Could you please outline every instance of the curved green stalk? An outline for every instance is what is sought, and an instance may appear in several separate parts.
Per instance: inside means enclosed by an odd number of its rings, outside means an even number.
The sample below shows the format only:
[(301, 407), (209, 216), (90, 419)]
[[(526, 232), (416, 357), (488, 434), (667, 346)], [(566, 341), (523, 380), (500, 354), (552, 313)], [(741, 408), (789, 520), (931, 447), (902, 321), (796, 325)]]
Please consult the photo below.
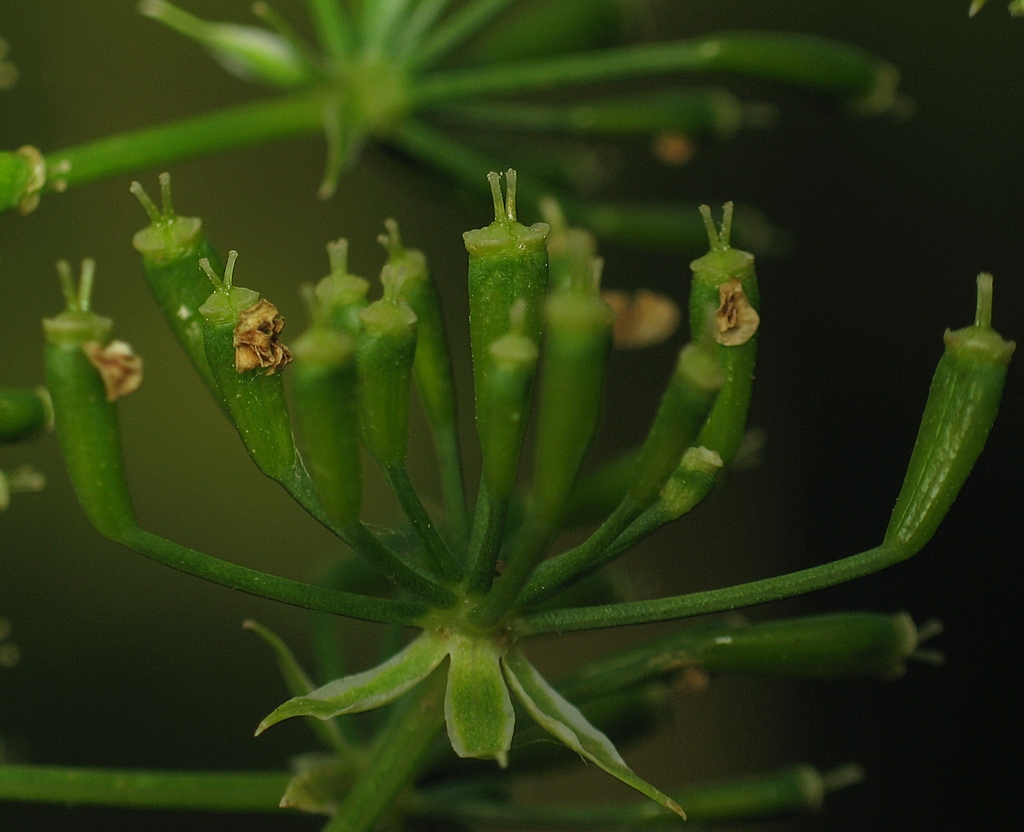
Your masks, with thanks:
[(475, 0), (465, 4), (442, 25), (438, 27), (414, 55), (410, 63), (417, 69), (427, 68), (441, 60), (452, 52), (486, 26), (510, 5), (513, 0)]
[(446, 101), (506, 93), (520, 94), (578, 84), (604, 83), (654, 75), (688, 72), (719, 72), (740, 73), (792, 85), (837, 98), (855, 108), (870, 113), (886, 111), (895, 105), (898, 73), (892, 65), (846, 44), (808, 35), (776, 33), (722, 33), (695, 40), (649, 44), (563, 56), (549, 59), (499, 64), (435, 73), (410, 86), (410, 97), (419, 108)]
[(213, 153), (245, 147), (277, 139), (316, 134), (322, 131), (325, 110), (331, 101), (328, 90), (318, 89), (247, 104), (149, 128), (124, 133), (74, 147), (45, 154), (47, 178), (44, 190), (61, 192), (70, 187), (145, 168), (165, 165)]
[(309, 609), (376, 622), (414, 626), (427, 611), (426, 605), (415, 601), (395, 601), (330, 589), (280, 577), (218, 559), (137, 528), (125, 532), (115, 540), (136, 552), (185, 573), (250, 594)]
[(512, 625), (519, 636), (603, 628), (680, 619), (741, 608), (804, 594), (850, 581), (881, 570), (906, 559), (909, 555), (884, 545), (826, 564), (775, 577), (719, 589), (652, 600), (539, 612), (524, 616)]

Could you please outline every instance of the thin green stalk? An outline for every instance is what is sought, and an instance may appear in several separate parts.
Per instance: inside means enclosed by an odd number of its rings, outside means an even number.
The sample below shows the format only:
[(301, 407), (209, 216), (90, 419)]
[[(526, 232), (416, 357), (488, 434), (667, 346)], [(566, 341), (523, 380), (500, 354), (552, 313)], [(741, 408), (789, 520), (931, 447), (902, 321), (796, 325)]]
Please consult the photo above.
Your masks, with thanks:
[(120, 134), (45, 155), (47, 174), (46, 191), (62, 191), (69, 187), (144, 168), (168, 165), (175, 162), (279, 139), (314, 134), (322, 130), (325, 109), (330, 99), (327, 91), (318, 89), (243, 105), (149, 128)]
[(209, 581), (254, 595), (309, 609), (371, 621), (410, 626), (415, 625), (428, 610), (424, 604), (414, 601), (399, 601), (383, 599), (311, 585), (230, 563), (175, 543), (137, 528), (126, 532), (116, 540), (138, 553), (178, 570)]
[(457, 582), (461, 577), (461, 566), (440, 536), (413, 485), (404, 461), (385, 467), (387, 479), (403, 510), (423, 544), (429, 556), (445, 579)]
[(421, 0), (417, 6), (409, 16), (407, 21), (398, 38), (395, 47), (395, 54), (401, 58), (405, 58), (419, 46), (428, 32), (433, 28), (436, 22), (449, 6), (451, 0)]
[(470, 572), (466, 589), (471, 593), (483, 593), (489, 591), (495, 576), (495, 569), (504, 538), (510, 500), (493, 498), (487, 491), (486, 485), (482, 478), (478, 496), (477, 515), (474, 519), (474, 535), (470, 542), (469, 555)]
[(438, 462), (441, 491), (447, 514), (450, 533), (460, 546), (465, 543), (468, 533), (468, 521), (462, 464), (459, 444), (457, 423), (453, 420), (444, 425), (432, 426), (432, 433)]
[(784, 575), (725, 588), (652, 600), (538, 612), (524, 616), (514, 623), (514, 631), (521, 636), (613, 627), (680, 619), (741, 608), (804, 594), (850, 581), (881, 570), (902, 561), (914, 553), (901, 552), (884, 545), (833, 562)]
[[(806, 764), (753, 776), (692, 787), (672, 795), (686, 809), (688, 820), (697, 823), (731, 823), (769, 819), (818, 810), (824, 794), (861, 782), (864, 773), (859, 766), (847, 765), (823, 775)], [(621, 804), (574, 804), (524, 805), (463, 797), (456, 791), (441, 788), (434, 793), (428, 792), (416, 795), (412, 810), (420, 815), (465, 823), (471, 826), (562, 829), (571, 828), (658, 829), (681, 829), (679, 817), (650, 801)]]
[(456, 596), (451, 591), (435, 582), (413, 565), (402, 560), (386, 546), (360, 521), (345, 528), (345, 540), (376, 567), (394, 584), (411, 592), (436, 608), (448, 608), (456, 603)]
[(662, 131), (678, 131), (690, 137), (709, 135), (730, 136), (749, 118), (747, 110), (757, 112), (756, 108), (746, 108), (730, 93), (717, 89), (672, 90), (565, 105), (523, 103), (504, 101), (497, 103), (469, 103), (440, 108), (435, 112), (446, 124), (481, 127), (492, 130), (563, 135), (598, 136), (637, 136), (657, 134)]
[(280, 812), (279, 801), (293, 775), (289, 772), (234, 772), (168, 771), (57, 767), (26, 765), (0, 765), (0, 801), (17, 801), (71, 806), (80, 805), (175, 810), (246, 812)]
[(531, 61), (498, 64), (434, 73), (421, 79), (410, 90), (411, 99), (420, 107), (460, 99), (507, 93), (520, 94), (577, 84), (600, 83), (682, 72), (719, 72), (740, 73), (796, 86), (838, 99), (874, 113), (893, 107), (898, 76), (893, 66), (851, 46), (821, 38), (799, 34), (729, 32), (695, 40), (639, 45)]
[(444, 24), (438, 27), (422, 47), (415, 53), (411, 62), (412, 66), (421, 70), (429, 67), (442, 60), (484, 28), (511, 4), (513, 0), (472, 0), (463, 6)]
[(393, 42), (400, 34), (403, 21), (408, 15), (409, 0), (378, 0), (363, 4), (360, 26), (362, 38), (362, 50), (365, 55), (380, 55), (393, 53)]
[(345, 3), (340, 0), (307, 0), (309, 11), (318, 40), (325, 51), (337, 60), (344, 59), (354, 50), (356, 37)]
[(338, 810), (321, 832), (369, 832), (389, 808), (394, 807), (401, 792), (406, 789), (419, 772), (421, 764), (444, 721), (443, 704), (447, 674), (436, 670), (397, 703), (388, 721), (378, 734), (366, 767), (355, 780)]
[(619, 505), (601, 526), (582, 544), (545, 561), (536, 568), (517, 599), (516, 604), (529, 604), (553, 594), (566, 583), (591, 573), (597, 566), (606, 564), (615, 556), (625, 553), (629, 549), (616, 545), (619, 538), (641, 514), (644, 509), (627, 497)]
[[(412, 155), (453, 177), (457, 181), (477, 191), (480, 187), (481, 173), (498, 169), (488, 158), (473, 149), (454, 140), (417, 119), (409, 118), (387, 138)], [(519, 187), (521, 192), (523, 183), (520, 178)]]

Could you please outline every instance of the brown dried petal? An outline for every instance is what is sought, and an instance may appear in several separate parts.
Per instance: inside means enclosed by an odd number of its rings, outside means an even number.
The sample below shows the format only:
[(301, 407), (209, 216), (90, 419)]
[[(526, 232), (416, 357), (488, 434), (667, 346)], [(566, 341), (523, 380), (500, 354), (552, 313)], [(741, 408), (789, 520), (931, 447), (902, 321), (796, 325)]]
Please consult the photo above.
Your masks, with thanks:
[(738, 346), (749, 340), (759, 327), (760, 317), (746, 297), (740, 281), (735, 279), (722, 284), (719, 288), (720, 305), (716, 313), (716, 326), (715, 337), (718, 342), (726, 346)]
[(267, 368), (267, 375), (274, 374), (278, 369), (291, 361), (292, 356), (288, 348), (277, 340), (285, 322), (273, 304), (265, 299), (260, 299), (255, 305), (243, 311), (240, 315), (233, 334), (233, 345), (235, 349), (235, 369), (240, 373), (259, 368)]
[(619, 291), (603, 291), (602, 296), (615, 313), (613, 333), (613, 345), (620, 349), (635, 349), (657, 344), (670, 337), (679, 324), (680, 312), (676, 303), (667, 297), (642, 288), (632, 295)]
[(84, 343), (82, 348), (88, 359), (99, 372), (104, 384), (107, 401), (111, 402), (128, 395), (138, 389), (142, 381), (142, 359), (134, 353), (130, 345), (123, 341), (115, 340), (104, 346), (96, 341)]

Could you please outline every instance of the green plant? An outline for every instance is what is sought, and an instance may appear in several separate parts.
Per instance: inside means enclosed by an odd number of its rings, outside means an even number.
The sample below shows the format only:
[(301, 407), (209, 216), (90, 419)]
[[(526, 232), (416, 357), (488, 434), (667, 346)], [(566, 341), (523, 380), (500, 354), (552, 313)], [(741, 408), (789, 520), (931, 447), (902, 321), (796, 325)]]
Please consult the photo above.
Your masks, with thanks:
[[(708, 291), (722, 319), (757, 303), (751, 258), (730, 246), (731, 218), (717, 230), (704, 214), (712, 251), (698, 264), (690, 316), (695, 346), (685, 351), (635, 467), (613, 466), (595, 475), (610, 487), (585, 509), (612, 512), (600, 529), (582, 545), (537, 567), (558, 528), (592, 430), (611, 317), (595, 293), (589, 240), (567, 263), (564, 284), (553, 280), (531, 500), (519, 506), (511, 487), (524, 414), (541, 330), (543, 238), (524, 263), (514, 245), (529, 232), (516, 223), (514, 198), (491, 182), (497, 216), (479, 251), (471, 250), (470, 282), (477, 418), (483, 447), (484, 482), (468, 541), (453, 416), (429, 412), (446, 488), (447, 521), (438, 529), (411, 488), (405, 466), (406, 405), (411, 374), (424, 392), (451, 375), (441, 351), (415, 364), (406, 301), (436, 345), (444, 342), (426, 307), (415, 308), (410, 263), (392, 263), (385, 277), (385, 297), (370, 307), (354, 301), (363, 330), (354, 338), (332, 315), (351, 318), (351, 300), (332, 310), (337, 282), (350, 278), (342, 256), (332, 264), (332, 279), (314, 303), (316, 325), (297, 350), (297, 414), (308, 448), (310, 478), (291, 445), (277, 372), (237, 370), (229, 361), (238, 314), (257, 308), (255, 292), (235, 300), (229, 270), (203, 317), (203, 350), (189, 352), (233, 421), (257, 464), (410, 597), (383, 599), (276, 579), (208, 558), (138, 528), (120, 470), (118, 439), (97, 373), (78, 347), (105, 338), (88, 314), (88, 268), (79, 292), (65, 279), (71, 327), (52, 325), (50, 369), (65, 457), (81, 498), (97, 528), (124, 545), (214, 580), (317, 609), (426, 630), (377, 672), (314, 692), (278, 639), (255, 627), (277, 649), (296, 697), (267, 720), (298, 714), (329, 717), (390, 700), (448, 658), (449, 736), (463, 756), (505, 758), (510, 737), (509, 686), (532, 717), (572, 748), (667, 805), (667, 800), (626, 769), (609, 746), (552, 692), (510, 642), (540, 633), (675, 618), (741, 606), (833, 584), (905, 559), (927, 541), (981, 448), (1001, 385), (1002, 341), (989, 348), (995, 366), (951, 372), (959, 354), (944, 357), (931, 402), (975, 403), (974, 408), (927, 418), (884, 544), (859, 556), (784, 578), (665, 600), (576, 610), (579, 600), (532, 611), (552, 590), (610, 561), (661, 523), (699, 501), (714, 483), (714, 471), (734, 454), (745, 419), (755, 338), (731, 344), (702, 335)], [(628, 690), (627, 704), (610, 702), (605, 720), (657, 694), (661, 680), (683, 656), (710, 670), (767, 668), (810, 675), (892, 672), (918, 639), (907, 619), (868, 616), (687, 632), (666, 665), (663, 644), (633, 649), (609, 664), (596, 662), (561, 684), (581, 701)], [(439, 725), (442, 682), (433, 675), (395, 708), (368, 764), (339, 729), (322, 732), (334, 757), (303, 759), (291, 792), (293, 804), (322, 810), (342, 801), (331, 828), (368, 828), (415, 768)], [(377, 537), (359, 521), (353, 457), (354, 417), (335, 393), (351, 389), (353, 366), (361, 384), (359, 419), (366, 446), (378, 460), (416, 532), (416, 544)], [(477, 781), (473, 767), (434, 763), (445, 775), (403, 807), (415, 817), (482, 822), (500, 816), (527, 823), (531, 811), (493, 799), (504, 780), (490, 771)], [(229, 792), (217, 779), (166, 779), (163, 801), (200, 806), (203, 783), (237, 807), (263, 808), (282, 791), (284, 775), (253, 775)], [(67, 773), (11, 768), (5, 771), (16, 786), (67, 799)], [(31, 205), (33, 186), (30, 150), (8, 157), (13, 204)], [(836, 649), (837, 631), (884, 654), (846, 665)], [(613, 810), (576, 810), (560, 820), (569, 823), (624, 822)], [(789, 666), (770, 649), (794, 640), (814, 648), (805, 660)], [(987, 346), (989, 289), (980, 283), (976, 329)], [(944, 448), (960, 447), (946, 439), (963, 435), (966, 449), (954, 460), (931, 456), (938, 431)], [(756, 646), (740, 660), (715, 657), (713, 645), (731, 643), (743, 651), (746, 634)], [(155, 231), (178, 222), (167, 199), (163, 210), (150, 210)], [(508, 570), (491, 586), (494, 564), (504, 544), (509, 546)], [(385, 129), (359, 109), (351, 122), (369, 132)], [(389, 228), (389, 257), (397, 262), (409, 254)], [(937, 487), (923, 487), (937, 466), (951, 475)], [(60, 173), (69, 154), (53, 154), (47, 167)], [(457, 153), (465, 169), (482, 169), (469, 152)], [(343, 409), (331, 421), (316, 420), (331, 405)], [(179, 150), (164, 132), (159, 154)], [(139, 163), (109, 152), (99, 153), (119, 165)], [(431, 718), (417, 716), (415, 705), (434, 704)], [(98, 772), (94, 795), (114, 781)], [(69, 184), (85, 165), (73, 160), (66, 180)], [(278, 330), (276, 308), (260, 321)], [(366, 578), (335, 575), (346, 588)], [(825, 783), (835, 786), (850, 778), (846, 770)], [(713, 453), (681, 452), (693, 442)], [(743, 291), (717, 294), (735, 280)], [(264, 435), (268, 412), (279, 425)], [(819, 782), (802, 769), (797, 783)], [(591, 591), (615, 593), (598, 579)], [(815, 636), (831, 645), (821, 657)], [(194, 277), (201, 257), (190, 249)], [(162, 304), (173, 323), (177, 305)], [(402, 4), (366, 4), (382, 11)], [(692, 807), (709, 797), (689, 794)], [(873, 80), (880, 65), (867, 60)], [(851, 55), (825, 47), (823, 55)], [(135, 135), (124, 146), (143, 145)]]

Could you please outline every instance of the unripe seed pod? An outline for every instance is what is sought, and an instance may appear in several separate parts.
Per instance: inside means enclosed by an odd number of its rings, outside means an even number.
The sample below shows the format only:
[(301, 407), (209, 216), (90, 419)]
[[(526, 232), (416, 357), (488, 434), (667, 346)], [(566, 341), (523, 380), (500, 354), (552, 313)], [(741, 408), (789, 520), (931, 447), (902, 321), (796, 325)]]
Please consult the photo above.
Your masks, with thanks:
[(452, 368), (441, 306), (436, 286), (429, 276), (425, 257), (421, 251), (405, 248), (401, 239), (397, 222), (391, 219), (384, 221), (388, 234), (378, 236), (378, 240), (388, 253), (388, 265), (403, 272), (405, 277), (400, 286), (399, 299), (407, 303), (416, 315), (417, 340), (414, 367), (415, 377), (427, 417), (434, 428), (454, 423), (456, 403)]
[(281, 376), (277, 370), (290, 360), (290, 353), (276, 340), (282, 324), (272, 304), (260, 299), (258, 292), (233, 285), (233, 269), (238, 253), (232, 251), (222, 280), (205, 260), (204, 267), (215, 289), (200, 309), (205, 321), (204, 340), (207, 359), (225, 407), (236, 427), (248, 452), (261, 470), (273, 479), (289, 483), (301, 467), (295, 450)]
[(697, 438), (723, 384), (723, 373), (717, 354), (710, 343), (688, 344), (680, 352), (675, 371), (666, 390), (649, 433), (641, 449), (635, 478), (627, 493), (627, 499), (640, 509), (649, 506), (658, 496), (659, 492), (679, 464), (684, 452)]
[(206, 384), (216, 394), (217, 387), (206, 358), (203, 335), (204, 319), (198, 310), (210, 295), (210, 280), (199, 263), (205, 258), (218, 273), (223, 270), (220, 259), (203, 232), (201, 218), (176, 216), (172, 205), (169, 174), (163, 173), (159, 178), (161, 193), (161, 208), (157, 207), (137, 181), (132, 183), (131, 190), (150, 217), (151, 224), (133, 235), (133, 246), (142, 256), (144, 273), (148, 287), (154, 296), (164, 317)]
[(384, 222), (388, 233), (377, 238), (388, 253), (388, 265), (406, 274), (398, 296), (410, 306), (417, 318), (417, 333), (413, 371), (422, 404), (431, 427), (439, 464), (440, 483), (446, 509), (449, 529), (456, 538), (465, 538), (468, 524), (457, 418), (457, 401), (453, 371), (440, 300), (435, 283), (430, 278), (424, 253), (406, 248), (401, 239), (397, 222), (391, 218)]
[(487, 426), (487, 434), (481, 434), (481, 444), (487, 493), (496, 500), (505, 500), (514, 489), (523, 437), (529, 412), (530, 393), (536, 368), (539, 351), (537, 344), (520, 331), (526, 302), (521, 300), (513, 306), (511, 330), (492, 344), (489, 351), (492, 366), (487, 381), (486, 397), (488, 413), (484, 422)]
[(569, 288), (551, 293), (546, 304), (546, 328), (541, 401), (539, 413), (532, 499), (534, 510), (543, 525), (552, 525), (559, 520), (568, 495), (596, 429), (599, 415), (608, 353), (610, 349), (614, 313), (598, 294), (597, 285), (601, 263), (595, 258), (591, 265), (595, 280), (589, 290)]
[(510, 169), (506, 174), (506, 196), (502, 198), (499, 173), (488, 173), (496, 219), (487, 227), (467, 232), (463, 236), (469, 259), (470, 329), (478, 423), (485, 418), (486, 407), (481, 397), (491, 365), (489, 346), (507, 332), (511, 306), (520, 298), (526, 299), (523, 334), (539, 344), (541, 338), (544, 298), (547, 287), (547, 224), (539, 222), (527, 228), (516, 220), (516, 172)]
[(362, 329), (355, 349), (360, 381), (360, 406), (362, 433), (366, 447), (384, 468), (404, 462), (408, 444), (409, 406), (412, 370), (416, 346), (416, 315), (406, 303), (399, 300), (401, 282), (405, 279), (404, 273), (385, 265), (381, 278), (385, 288), (385, 296), (367, 307), (360, 314)]
[(88, 344), (106, 344), (109, 340), (113, 322), (90, 311), (90, 299), (95, 263), (85, 260), (78, 289), (74, 287), (68, 263), (57, 264), (66, 300), (66, 311), (43, 322), (47, 343), (45, 359), (47, 384), (53, 401), (55, 428), (68, 473), (79, 500), (91, 522), (103, 535), (120, 541), (137, 526), (123, 467), (116, 406), (109, 397), (104, 379), (83, 348)]
[(315, 290), (316, 299), (326, 321), (331, 326), (353, 337), (357, 337), (361, 327), (361, 320), (359, 314), (368, 304), (366, 297), (370, 285), (367, 279), (347, 273), (348, 243), (347, 239), (340, 239), (327, 245), (331, 268), (331, 273), (319, 281)]
[(7, 388), (0, 388), (0, 444), (9, 444), (32, 438), (52, 426), (53, 422), (52, 406), (46, 388), (41, 387), (34, 390)]
[(336, 528), (345, 529), (358, 521), (361, 502), (361, 468), (359, 438), (359, 416), (353, 339), (314, 320), (314, 324), (293, 346), (295, 360), (292, 371), (292, 389), (297, 419), (303, 440), (304, 456), (326, 517)]
[(724, 375), (724, 383), (697, 443), (718, 453), (726, 465), (733, 459), (744, 435), (752, 388), (756, 358), (760, 300), (753, 255), (730, 246), (733, 216), (733, 203), (726, 203), (721, 229), (716, 231), (708, 206), (701, 206), (711, 250), (690, 264), (693, 275), (689, 308), (691, 339), (698, 340), (710, 329), (713, 335)]
[(974, 326), (944, 333), (945, 350), (935, 372), (904, 482), (887, 528), (884, 544), (908, 557), (917, 552), (932, 536), (958, 494), (980, 453), (996, 416), (1015, 342), (1004, 340), (991, 326), (992, 275), (983, 274), (978, 277), (977, 310)]

